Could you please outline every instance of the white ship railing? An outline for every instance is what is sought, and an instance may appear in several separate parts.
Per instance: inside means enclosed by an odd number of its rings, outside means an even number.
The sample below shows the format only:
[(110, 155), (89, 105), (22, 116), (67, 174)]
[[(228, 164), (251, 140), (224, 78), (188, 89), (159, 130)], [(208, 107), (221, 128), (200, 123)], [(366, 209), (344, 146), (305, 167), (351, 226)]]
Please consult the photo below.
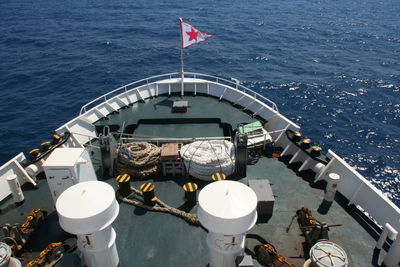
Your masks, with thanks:
[[(80, 115), (84, 114), (91, 108), (95, 106), (99, 103), (110, 99), (116, 95), (125, 92), (127, 92), (135, 88), (137, 88), (143, 85), (150, 85), (158, 81), (169, 79), (181, 79), (181, 72), (176, 72), (174, 73), (170, 73), (158, 75), (153, 76), (136, 81), (122, 86), (106, 93), (101, 96), (96, 98), (82, 106), (80, 110)], [(221, 84), (227, 85), (243, 92), (263, 102), (269, 106), (273, 110), (279, 113), (277, 105), (272, 101), (264, 96), (236, 82), (231, 81), (220, 77), (204, 74), (188, 72), (184, 72), (185, 78), (201, 79)]]

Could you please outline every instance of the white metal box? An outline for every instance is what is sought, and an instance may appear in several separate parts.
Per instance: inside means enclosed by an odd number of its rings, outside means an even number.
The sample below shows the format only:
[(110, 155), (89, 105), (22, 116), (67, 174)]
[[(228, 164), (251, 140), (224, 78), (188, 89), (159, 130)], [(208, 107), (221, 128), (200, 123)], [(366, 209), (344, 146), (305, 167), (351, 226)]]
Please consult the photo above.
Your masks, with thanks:
[(44, 172), (45, 172), (51, 195), (55, 204), (60, 194), (68, 188), (77, 183), (88, 181), (95, 181), (97, 179), (89, 154), (84, 148), (56, 148), (46, 160), (43, 165)]

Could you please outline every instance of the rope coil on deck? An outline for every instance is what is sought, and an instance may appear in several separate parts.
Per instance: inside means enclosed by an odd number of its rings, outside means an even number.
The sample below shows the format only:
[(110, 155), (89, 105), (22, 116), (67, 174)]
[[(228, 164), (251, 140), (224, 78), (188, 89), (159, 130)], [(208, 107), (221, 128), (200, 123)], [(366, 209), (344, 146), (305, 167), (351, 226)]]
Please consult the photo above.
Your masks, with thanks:
[(161, 148), (160, 148), (153, 144), (145, 142), (131, 142), (133, 143), (122, 144), (116, 151), (117, 157), (115, 170), (119, 173), (124, 173), (129, 174), (134, 177), (143, 178), (156, 173), (158, 170), (158, 164), (160, 160)]
[[(136, 200), (126, 198), (126, 197), (118, 197), (125, 203), (140, 207), (150, 211), (161, 212), (168, 213), (181, 218), (185, 220), (187, 222), (193, 225), (200, 226), (200, 222), (196, 214), (188, 213), (170, 206), (165, 203), (159, 199), (157, 198), (154, 199), (156, 206), (150, 206)], [(143, 193), (139, 190), (133, 187), (131, 187), (131, 191), (136, 195), (142, 197), (143, 197)]]
[(211, 176), (217, 171), (225, 174), (228, 176), (232, 174), (235, 170), (235, 153), (234, 146), (231, 142), (224, 140), (212, 140), (208, 141), (196, 141), (181, 147), (181, 156), (183, 159), (187, 172), (194, 177), (206, 181), (211, 181)]

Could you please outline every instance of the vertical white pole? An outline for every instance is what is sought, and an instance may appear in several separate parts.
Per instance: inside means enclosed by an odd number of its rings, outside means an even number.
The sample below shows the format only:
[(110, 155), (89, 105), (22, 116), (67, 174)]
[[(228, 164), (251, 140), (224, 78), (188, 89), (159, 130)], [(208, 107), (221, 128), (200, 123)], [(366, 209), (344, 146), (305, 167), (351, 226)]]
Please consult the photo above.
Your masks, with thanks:
[(182, 18), (179, 19), (180, 23), (180, 27), (181, 41), (181, 56), (180, 54), (181, 62), (181, 94), (183, 97), (184, 93), (184, 71), (183, 54), (183, 35), (182, 22)]
[(181, 46), (181, 94), (183, 97), (184, 93), (184, 70), (183, 55), (183, 49)]

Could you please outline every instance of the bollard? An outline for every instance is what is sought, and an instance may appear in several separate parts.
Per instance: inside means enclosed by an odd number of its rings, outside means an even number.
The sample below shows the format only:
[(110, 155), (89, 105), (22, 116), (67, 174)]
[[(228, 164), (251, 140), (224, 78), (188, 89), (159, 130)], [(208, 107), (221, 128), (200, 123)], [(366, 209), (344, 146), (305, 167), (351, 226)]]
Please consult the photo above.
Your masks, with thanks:
[(211, 178), (212, 178), (213, 181), (221, 181), (226, 179), (226, 175), (223, 173), (222, 173), (217, 172), (213, 174)]
[(300, 145), (302, 149), (309, 149), (311, 147), (312, 141), (312, 140), (308, 138), (304, 138), (306, 139), (301, 140), (301, 144)]
[(149, 205), (153, 205), (155, 200), (157, 199), (155, 196), (155, 186), (153, 183), (149, 182), (148, 182), (146, 183), (145, 183), (140, 186), (140, 190), (141, 190), (143, 194), (144, 202)]
[(301, 140), (302, 134), (302, 133), (298, 131), (294, 131), (293, 133), (293, 137), (292, 138), (294, 142), (299, 142)]
[(118, 192), (122, 197), (126, 197), (131, 193), (130, 188), (130, 181), (131, 177), (127, 174), (121, 174), (116, 177), (116, 179), (118, 183)]
[(51, 146), (51, 142), (50, 141), (46, 141), (46, 142), (41, 143), (41, 149), (44, 153), (45, 152), (49, 150)]
[(334, 173), (329, 173), (327, 183), (326, 191), (324, 196), (324, 200), (328, 202), (333, 202), (337, 189), (337, 184), (340, 179), (340, 177), (338, 174)]
[(197, 193), (198, 185), (195, 183), (189, 182), (183, 185), (183, 189), (185, 192), (185, 200), (189, 203), (196, 203), (197, 199)]
[(6, 178), (12, 194), (14, 201), (17, 205), (21, 204), (24, 200), (24, 196), (19, 183), (16, 175), (10, 175)]
[(317, 146), (311, 146), (310, 156), (311, 155), (313, 157), (318, 157), (320, 156), (323, 149), (321, 148), (323, 147)]
[(34, 160), (35, 159), (39, 156), (40, 152), (41, 151), (37, 148), (33, 149), (29, 151), (30, 159)]
[(61, 140), (61, 136), (57, 135), (59, 134), (54, 134), (53, 137), (51, 144), (53, 145), (58, 144)]

